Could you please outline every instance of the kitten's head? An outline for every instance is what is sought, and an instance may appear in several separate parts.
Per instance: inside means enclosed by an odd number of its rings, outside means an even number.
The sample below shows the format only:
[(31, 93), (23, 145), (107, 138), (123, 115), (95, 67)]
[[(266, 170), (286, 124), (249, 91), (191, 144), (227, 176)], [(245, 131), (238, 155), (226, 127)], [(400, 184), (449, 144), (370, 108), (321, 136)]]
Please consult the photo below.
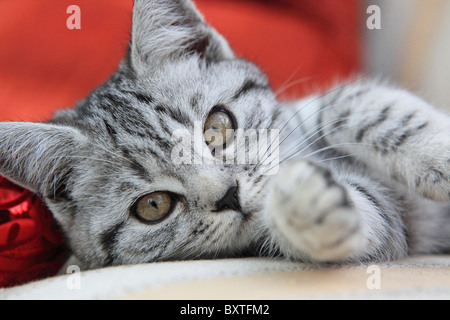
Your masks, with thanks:
[[(215, 30), (208, 26), (189, 0), (135, 0), (131, 43), (127, 56), (111, 79), (72, 109), (60, 111), (50, 123), (0, 123), (0, 174), (41, 194), (63, 229), (76, 256), (89, 268), (112, 264), (137, 263), (168, 259), (177, 259), (240, 254), (261, 235), (256, 221), (264, 201), (265, 176), (259, 165), (250, 162), (248, 154), (268, 146), (237, 139), (240, 133), (224, 130), (270, 129), (277, 120), (276, 100), (264, 75), (253, 64), (235, 57), (227, 43)], [(243, 151), (248, 152), (243, 163), (236, 164), (236, 154)]]

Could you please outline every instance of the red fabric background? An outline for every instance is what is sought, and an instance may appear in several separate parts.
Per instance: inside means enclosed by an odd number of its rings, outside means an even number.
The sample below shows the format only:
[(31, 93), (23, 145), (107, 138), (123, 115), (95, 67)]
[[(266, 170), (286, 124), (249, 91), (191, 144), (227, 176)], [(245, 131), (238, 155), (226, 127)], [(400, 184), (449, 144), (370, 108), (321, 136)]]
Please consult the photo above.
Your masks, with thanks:
[[(1, 0), (0, 5), (0, 121), (41, 121), (49, 119), (54, 111), (63, 107), (70, 107), (109, 77), (116, 69), (127, 48), (131, 25), (132, 0)], [(282, 91), (281, 97), (300, 97), (317, 88), (324, 88), (338, 79), (347, 77), (359, 69), (361, 45), (358, 30), (359, 1), (355, 0), (197, 0), (196, 3), (208, 22), (227, 38), (237, 55), (254, 61), (268, 74), (273, 88)], [(48, 226), (52, 224), (50, 216), (40, 201), (30, 193), (14, 187), (0, 178), (0, 240), (0, 287), (21, 283), (52, 274), (60, 262), (57, 258), (62, 252), (61, 241)], [(70, 30), (66, 28), (67, 7), (74, 4), (81, 8), (81, 30)], [(5, 203), (22, 191), (28, 207), (23, 215), (13, 215)]]
[[(54, 111), (62, 107), (70, 107), (79, 99), (84, 97), (94, 88), (106, 80), (116, 68), (126, 49), (130, 33), (132, 0), (1, 0), (0, 5), (0, 120), (17, 120), (38, 121), (48, 119)], [(196, 4), (210, 23), (228, 39), (238, 56), (244, 56), (259, 64), (268, 75), (274, 88), (279, 89), (287, 82), (299, 81), (284, 92), (290, 96), (302, 96), (314, 87), (326, 85), (338, 78), (345, 77), (357, 69), (360, 62), (360, 46), (357, 17), (359, 8), (357, 0), (197, 0)], [(81, 9), (81, 30), (70, 30), (66, 28), (67, 6), (77, 4)]]

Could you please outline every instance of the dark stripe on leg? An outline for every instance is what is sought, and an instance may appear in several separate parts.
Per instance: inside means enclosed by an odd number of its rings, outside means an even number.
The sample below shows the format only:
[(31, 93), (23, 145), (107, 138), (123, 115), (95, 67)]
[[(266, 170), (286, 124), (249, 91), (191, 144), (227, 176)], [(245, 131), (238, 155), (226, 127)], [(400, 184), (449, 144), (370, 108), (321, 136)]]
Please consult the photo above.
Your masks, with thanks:
[(390, 220), (384, 211), (383, 208), (378, 200), (365, 188), (355, 183), (350, 183), (351, 188), (352, 187), (361, 194), (365, 196), (368, 201), (375, 207), (380, 215), (387, 224), (391, 225)]
[(388, 117), (388, 113), (390, 109), (389, 105), (383, 109), (380, 114), (376, 120), (366, 125), (359, 129), (357, 133), (355, 138), (357, 142), (361, 142), (364, 137), (364, 136), (369, 129), (373, 128), (382, 124)]
[(404, 144), (406, 140), (412, 136), (416, 135), (418, 132), (425, 128), (428, 124), (428, 122), (426, 122), (414, 129), (410, 129), (405, 131), (400, 137), (398, 137), (392, 148), (393, 152), (394, 151), (403, 144)]

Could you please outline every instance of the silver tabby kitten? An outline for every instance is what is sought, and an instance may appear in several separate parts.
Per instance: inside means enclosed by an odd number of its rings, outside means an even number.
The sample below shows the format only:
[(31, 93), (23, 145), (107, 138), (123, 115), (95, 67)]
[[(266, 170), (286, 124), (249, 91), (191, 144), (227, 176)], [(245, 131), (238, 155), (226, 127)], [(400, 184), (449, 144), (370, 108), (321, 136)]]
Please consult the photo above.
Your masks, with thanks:
[[(277, 101), (264, 74), (254, 65), (235, 56), (225, 40), (206, 23), (189, 0), (135, 0), (131, 45), (127, 56), (110, 79), (72, 109), (59, 111), (49, 123), (0, 123), (0, 174), (40, 194), (63, 229), (74, 255), (85, 268), (166, 260), (257, 255), (280, 255), (293, 259), (315, 262), (377, 261), (400, 258), (410, 253), (444, 252), (450, 248), (450, 118), (407, 92), (362, 80), (337, 87), (325, 94), (287, 104)], [(261, 164), (272, 152), (269, 144), (237, 143), (232, 130), (279, 129), (279, 139), (269, 139), (279, 145), (279, 158)], [(259, 151), (259, 162), (241, 164), (217, 161), (236, 151), (236, 146), (247, 151)], [(179, 147), (182, 140), (190, 157), (204, 159), (203, 163), (175, 163), (174, 149)], [(226, 142), (224, 146), (193, 132), (199, 122), (206, 132), (210, 129)], [(192, 134), (194, 144), (174, 136), (176, 130)], [(273, 167), (279, 166), (278, 174), (265, 174)]]

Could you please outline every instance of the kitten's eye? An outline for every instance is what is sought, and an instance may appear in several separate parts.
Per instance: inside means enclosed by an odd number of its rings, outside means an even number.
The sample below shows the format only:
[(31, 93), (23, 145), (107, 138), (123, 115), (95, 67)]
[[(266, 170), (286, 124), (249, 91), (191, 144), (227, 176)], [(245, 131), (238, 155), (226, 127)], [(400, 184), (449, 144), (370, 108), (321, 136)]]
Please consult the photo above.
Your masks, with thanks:
[(174, 197), (171, 193), (167, 192), (155, 192), (144, 196), (139, 199), (133, 208), (134, 214), (137, 218), (146, 222), (155, 223), (159, 222), (168, 216), (172, 211), (174, 207), (175, 201)]
[(225, 145), (233, 136), (233, 132), (235, 128), (235, 123), (234, 119), (230, 113), (224, 109), (220, 107), (215, 107), (211, 112), (208, 117), (205, 123), (204, 130), (205, 139), (207, 144), (212, 147), (220, 147)]

